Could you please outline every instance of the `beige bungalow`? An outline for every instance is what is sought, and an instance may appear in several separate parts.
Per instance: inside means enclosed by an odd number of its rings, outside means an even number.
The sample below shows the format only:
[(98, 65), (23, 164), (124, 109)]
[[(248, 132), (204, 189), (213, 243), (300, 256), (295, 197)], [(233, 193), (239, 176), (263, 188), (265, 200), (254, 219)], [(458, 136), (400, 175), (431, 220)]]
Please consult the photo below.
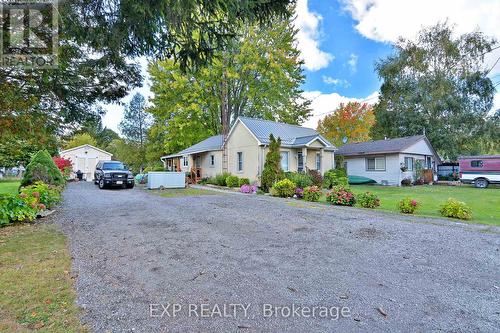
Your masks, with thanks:
[(161, 158), (166, 169), (170, 171), (181, 171), (194, 173), (197, 179), (212, 177), (223, 172), (228, 172), (239, 177), (249, 178), (254, 184), (259, 182), (268, 149), (270, 134), (281, 139), (281, 166), (284, 171), (299, 171), (316, 170), (323, 174), (328, 170), (334, 168), (335, 162), (334, 152), (336, 148), (315, 130), (310, 128), (254, 118), (239, 117), (230, 130), (225, 141), (222, 135), (213, 136), (176, 154), (168, 155)]

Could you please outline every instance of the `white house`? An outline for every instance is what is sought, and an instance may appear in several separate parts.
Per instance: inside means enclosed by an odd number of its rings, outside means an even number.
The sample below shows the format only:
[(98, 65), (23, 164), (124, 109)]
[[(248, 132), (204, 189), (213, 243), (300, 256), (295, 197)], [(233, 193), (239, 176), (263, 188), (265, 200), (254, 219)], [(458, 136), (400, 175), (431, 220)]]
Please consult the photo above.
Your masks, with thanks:
[(348, 144), (340, 147), (336, 153), (344, 157), (344, 166), (349, 176), (362, 176), (375, 180), (377, 183), (389, 185), (401, 185), (401, 181), (406, 178), (414, 179), (417, 162), (421, 164), (423, 169), (432, 170), (434, 175), (440, 162), (440, 158), (425, 135), (414, 136)]
[(93, 179), (95, 168), (98, 161), (111, 160), (112, 154), (101, 149), (88, 144), (80, 146), (61, 151), (60, 154), (61, 157), (71, 160), (73, 167), (73, 176), (79, 169), (83, 174), (83, 179), (87, 181), (92, 181)]

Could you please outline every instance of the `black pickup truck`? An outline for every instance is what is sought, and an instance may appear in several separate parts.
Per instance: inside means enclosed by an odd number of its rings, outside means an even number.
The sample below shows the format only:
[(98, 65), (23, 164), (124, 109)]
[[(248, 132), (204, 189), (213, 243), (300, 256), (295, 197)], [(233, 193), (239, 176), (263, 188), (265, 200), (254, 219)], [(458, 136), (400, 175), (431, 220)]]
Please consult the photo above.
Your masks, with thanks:
[(94, 175), (94, 180), (95, 184), (98, 184), (100, 189), (103, 189), (107, 187), (111, 187), (134, 188), (134, 177), (132, 173), (122, 162), (118, 161), (99, 161), (96, 166), (96, 169)]

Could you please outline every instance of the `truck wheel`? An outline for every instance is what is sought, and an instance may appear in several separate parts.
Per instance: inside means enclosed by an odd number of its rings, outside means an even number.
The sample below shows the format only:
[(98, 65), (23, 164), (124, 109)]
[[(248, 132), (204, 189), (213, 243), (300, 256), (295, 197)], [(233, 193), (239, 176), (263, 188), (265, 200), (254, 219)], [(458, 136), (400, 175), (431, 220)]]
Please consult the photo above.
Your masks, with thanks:
[(488, 186), (488, 180), (487, 180), (483, 178), (480, 178), (475, 180), (475, 187), (478, 188), (487, 188)]
[(104, 189), (105, 188), (105, 184), (103, 179), (100, 179), (98, 184), (100, 189)]

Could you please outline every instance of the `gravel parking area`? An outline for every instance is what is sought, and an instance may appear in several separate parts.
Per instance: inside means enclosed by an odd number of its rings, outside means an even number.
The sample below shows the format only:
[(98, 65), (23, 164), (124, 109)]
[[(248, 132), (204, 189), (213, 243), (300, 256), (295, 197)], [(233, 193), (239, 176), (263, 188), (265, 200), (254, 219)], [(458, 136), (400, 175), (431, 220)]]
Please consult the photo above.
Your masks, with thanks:
[(359, 209), (337, 207), (264, 197), (226, 194), (192, 197), (162, 198), (139, 188), (131, 190), (100, 190), (91, 183), (68, 184), (61, 209), (51, 217), (69, 237), (79, 305), (85, 309), (82, 321), (96, 332), (306, 332), (403, 331), (500, 332), (500, 228), (471, 225), (440, 220), (400, 216)]

